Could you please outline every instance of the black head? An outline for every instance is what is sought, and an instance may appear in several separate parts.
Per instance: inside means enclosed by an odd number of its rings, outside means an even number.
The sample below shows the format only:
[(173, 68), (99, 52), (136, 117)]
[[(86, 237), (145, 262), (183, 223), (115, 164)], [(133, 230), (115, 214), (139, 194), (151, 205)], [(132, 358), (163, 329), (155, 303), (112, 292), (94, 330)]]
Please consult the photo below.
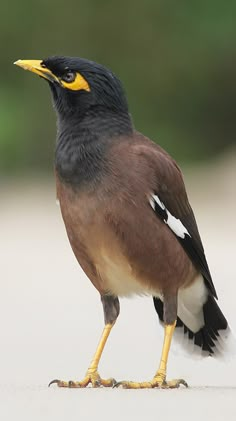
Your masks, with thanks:
[(56, 172), (63, 181), (77, 187), (86, 182), (92, 182), (93, 187), (103, 174), (107, 174), (110, 167), (106, 155), (107, 151), (114, 141), (120, 141), (133, 133), (133, 126), (128, 111), (127, 101), (120, 81), (112, 72), (103, 66), (94, 62), (80, 58), (54, 56), (43, 60), (18, 60), (15, 64), (40, 76), (48, 82), (52, 91), (54, 104), (59, 118), (57, 130), (57, 142), (55, 154), (55, 162)]
[(83, 115), (88, 109), (96, 107), (103, 107), (112, 111), (119, 112), (128, 113), (128, 107), (124, 91), (120, 81), (110, 70), (103, 66), (92, 61), (81, 58), (57, 56), (53, 56), (43, 60), (19, 60), (16, 64), (39, 75), (48, 81), (53, 94), (53, 98), (56, 109), (61, 117), (67, 117), (73, 114)]

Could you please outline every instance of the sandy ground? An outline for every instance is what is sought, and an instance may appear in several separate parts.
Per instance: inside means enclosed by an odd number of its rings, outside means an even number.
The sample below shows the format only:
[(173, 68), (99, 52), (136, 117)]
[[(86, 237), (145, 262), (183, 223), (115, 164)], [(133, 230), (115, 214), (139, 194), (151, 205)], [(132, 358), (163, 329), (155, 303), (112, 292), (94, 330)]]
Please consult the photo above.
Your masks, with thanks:
[[(143, 390), (135, 391), (116, 389), (101, 389), (69, 390), (46, 386), (53, 378), (70, 379), (82, 379), (98, 341), (103, 325), (102, 307), (97, 293), (80, 269), (70, 249), (55, 199), (54, 185), (44, 181), (29, 181), (9, 182), (1, 184), (0, 253), (1, 290), (0, 303), (1, 337), (0, 357), (0, 419), (5, 421), (12, 420), (65, 420), (70, 419), (93, 420), (160, 419), (223, 420), (228, 421), (236, 419), (236, 358), (228, 356), (223, 360), (193, 358), (185, 353), (182, 347), (173, 345), (168, 368), (169, 378), (184, 377), (188, 382), (191, 388), (168, 391), (162, 390)], [(190, 199), (195, 211), (221, 305), (234, 331), (236, 330), (235, 293), (236, 289), (235, 242), (236, 234), (235, 165), (222, 165), (218, 163), (208, 168), (203, 168), (187, 178)], [(121, 313), (105, 350), (100, 366), (100, 374), (104, 377), (112, 376), (117, 379), (146, 380), (151, 378), (157, 367), (162, 343), (163, 333), (156, 317), (151, 299), (139, 297), (131, 300), (121, 299)]]

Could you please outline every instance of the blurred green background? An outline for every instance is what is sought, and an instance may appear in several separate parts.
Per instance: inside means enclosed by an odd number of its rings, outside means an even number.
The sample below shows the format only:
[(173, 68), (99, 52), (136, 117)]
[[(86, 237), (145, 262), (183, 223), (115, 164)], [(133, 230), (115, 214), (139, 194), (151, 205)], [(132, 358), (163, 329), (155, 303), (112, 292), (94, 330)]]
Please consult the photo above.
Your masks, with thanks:
[(182, 163), (211, 159), (235, 145), (236, 75), (236, 50), (235, 46), (236, 32), (236, 1), (202, 0), (195, 2), (186, 1), (130, 0), (89, 0), (51, 1), (13, 0), (1, 2), (0, 25), (1, 53), (0, 104), (0, 173), (15, 174), (28, 171), (43, 172), (51, 171), (55, 134), (55, 116), (51, 106), (50, 93), (46, 83), (33, 75), (13, 66), (15, 59), (42, 59), (54, 54), (82, 56), (103, 63), (112, 69), (123, 81), (136, 128), (158, 142)]

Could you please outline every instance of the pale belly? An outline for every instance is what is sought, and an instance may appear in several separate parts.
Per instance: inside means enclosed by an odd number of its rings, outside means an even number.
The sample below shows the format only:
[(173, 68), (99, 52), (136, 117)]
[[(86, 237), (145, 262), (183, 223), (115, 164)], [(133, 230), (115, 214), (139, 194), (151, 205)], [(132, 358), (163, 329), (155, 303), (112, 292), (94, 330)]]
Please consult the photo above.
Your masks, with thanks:
[(129, 263), (121, 256), (113, 257), (111, 258), (105, 251), (100, 254), (99, 262), (96, 265), (97, 271), (104, 285), (104, 288), (107, 293), (110, 294), (122, 297), (129, 297), (133, 295), (146, 295), (159, 296), (161, 292), (157, 289), (150, 288), (147, 281), (139, 279), (132, 269)]
[[(67, 232), (72, 248), (79, 263), (93, 284), (101, 294), (110, 294), (120, 297), (128, 297), (134, 295), (147, 295), (161, 297), (163, 287), (172, 289), (172, 280), (181, 286), (189, 283), (193, 277), (192, 271), (194, 271), (190, 264), (189, 270), (183, 270), (187, 258), (184, 254), (179, 260), (180, 265), (168, 268), (168, 262), (163, 261), (161, 257), (162, 250), (158, 247), (153, 246), (157, 253), (157, 259), (149, 258), (150, 254), (145, 253), (145, 257), (142, 261), (142, 243), (138, 242), (134, 242), (135, 249), (130, 253), (128, 248), (133, 247), (132, 243), (123, 241), (122, 235), (118, 235), (116, 231), (117, 227), (115, 223), (112, 224), (108, 216), (104, 214), (104, 206), (98, 207), (97, 202), (93, 200), (93, 196), (89, 196), (85, 195), (85, 201), (82, 194), (78, 197), (73, 193), (61, 187), (60, 193), (64, 199), (61, 202), (61, 209)], [(168, 270), (168, 279), (171, 280), (167, 283), (164, 275)], [(120, 229), (122, 234), (122, 229), (125, 231), (126, 226)], [(134, 235), (137, 229), (133, 226)], [(174, 272), (180, 267), (177, 274)], [(184, 276), (181, 280), (181, 272)], [(172, 259), (176, 258), (176, 253)]]

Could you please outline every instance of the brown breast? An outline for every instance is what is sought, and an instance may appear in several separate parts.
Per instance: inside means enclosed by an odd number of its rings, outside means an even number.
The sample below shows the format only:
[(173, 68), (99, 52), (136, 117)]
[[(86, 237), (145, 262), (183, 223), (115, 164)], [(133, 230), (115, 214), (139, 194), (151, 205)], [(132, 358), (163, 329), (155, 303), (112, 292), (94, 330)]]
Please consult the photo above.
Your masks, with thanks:
[(127, 186), (123, 190), (117, 181), (113, 180), (111, 175), (96, 191), (82, 190), (76, 191), (57, 180), (57, 193), (69, 240), (75, 255), (78, 261), (88, 277), (101, 294), (108, 293), (119, 296), (128, 296), (134, 294), (149, 294), (157, 296), (165, 290), (175, 290), (192, 280), (196, 272), (181, 246), (167, 227), (156, 216), (152, 211), (147, 196), (144, 192), (149, 190), (144, 184), (143, 179), (134, 174), (137, 188), (135, 195), (132, 189), (132, 175)]

